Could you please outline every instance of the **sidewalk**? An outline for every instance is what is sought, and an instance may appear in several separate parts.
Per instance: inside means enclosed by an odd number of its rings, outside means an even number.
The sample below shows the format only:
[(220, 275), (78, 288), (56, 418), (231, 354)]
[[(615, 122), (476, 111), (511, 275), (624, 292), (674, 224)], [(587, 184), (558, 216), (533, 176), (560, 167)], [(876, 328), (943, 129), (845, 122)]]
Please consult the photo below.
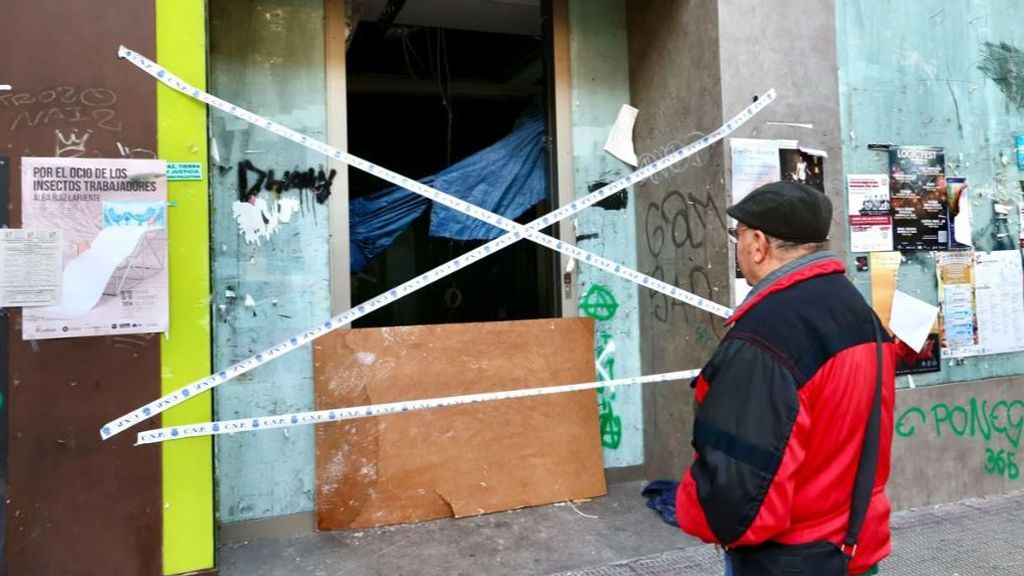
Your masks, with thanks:
[[(880, 565), (880, 576), (1024, 576), (1024, 532), (1019, 528), (1024, 509), (1024, 491), (1004, 495), (897, 513), (893, 518), (893, 554)], [(587, 569), (562, 573), (556, 576), (689, 576), (722, 575), (722, 559), (712, 546), (700, 546), (682, 551), (678, 551)]]
[[(521, 575), (544, 576), (720, 576), (722, 561), (713, 547), (705, 546), (663, 523), (654, 512), (646, 509), (640, 496), (641, 482), (611, 486), (609, 496), (573, 506), (563, 504), (469, 518), (374, 529), (301, 535), (224, 546), (219, 553), (220, 576), (420, 576)], [(1024, 532), (1018, 526), (1024, 514), (1024, 491), (1000, 496), (899, 513), (894, 516), (894, 554), (881, 565), (882, 576), (973, 576), (1024, 575)]]

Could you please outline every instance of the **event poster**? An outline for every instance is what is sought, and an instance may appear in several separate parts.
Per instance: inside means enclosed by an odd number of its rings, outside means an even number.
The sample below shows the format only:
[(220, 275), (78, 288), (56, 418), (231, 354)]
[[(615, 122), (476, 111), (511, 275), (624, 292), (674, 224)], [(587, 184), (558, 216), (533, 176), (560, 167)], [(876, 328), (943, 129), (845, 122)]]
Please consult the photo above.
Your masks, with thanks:
[(24, 309), (22, 334), (24, 340), (160, 332), (167, 331), (169, 318), (168, 305), (166, 163), (159, 160), (56, 158), (22, 158), (22, 226), (26, 229), (61, 230), (63, 235), (63, 263), (60, 304)]
[(850, 232), (850, 252), (884, 252), (893, 250), (893, 229), (889, 192), (889, 177), (885, 174), (850, 174), (848, 178), (848, 208)]
[(907, 146), (894, 146), (889, 149), (890, 161), (890, 201), (893, 214), (895, 250), (944, 250), (948, 248), (947, 205), (947, 189), (944, 171), (944, 153), (941, 147)]
[(952, 252), (939, 252), (935, 253), (938, 292), (940, 311), (940, 331), (942, 348), (945, 357), (957, 357), (965, 355), (962, 351), (970, 349), (978, 344), (978, 334), (977, 311), (975, 297), (975, 286), (974, 251), (954, 251)]

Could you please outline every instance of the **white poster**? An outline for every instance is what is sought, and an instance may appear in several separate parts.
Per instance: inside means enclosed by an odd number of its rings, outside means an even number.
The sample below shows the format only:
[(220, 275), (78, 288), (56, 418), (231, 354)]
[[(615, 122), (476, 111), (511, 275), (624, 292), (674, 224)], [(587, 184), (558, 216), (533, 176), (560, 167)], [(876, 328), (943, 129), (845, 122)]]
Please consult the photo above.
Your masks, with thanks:
[(22, 337), (27, 340), (119, 334), (162, 332), (168, 329), (166, 162), (156, 160), (57, 158), (22, 158), (22, 224), (25, 229), (55, 229), (63, 232), (63, 265), (60, 302), (56, 305), (24, 309)]
[[(732, 169), (731, 184), (732, 204), (737, 203), (759, 186), (782, 179), (781, 170), (780, 149), (798, 148), (797, 140), (781, 140), (730, 138)], [(751, 288), (736, 268), (734, 276), (733, 305), (739, 305), (745, 299)]]
[(759, 186), (781, 179), (781, 164), (779, 150), (783, 148), (797, 148), (799, 143), (795, 140), (778, 140), (730, 138), (732, 169), (731, 183), (732, 203), (737, 203)]
[(0, 307), (20, 307), (53, 305), (60, 301), (62, 264), (62, 234), (60, 230), (44, 230), (2, 229), (0, 233)]
[(977, 333), (977, 344), (951, 348), (943, 354), (951, 358), (1015, 352), (1024, 350), (1024, 268), (1019, 250), (986, 252), (974, 252), (974, 304)]
[(994, 354), (1024, 350), (1024, 269), (1022, 265), (1020, 252), (1016, 250), (1007, 250), (988, 253), (976, 252), (975, 281), (975, 293), (977, 310), (980, 354)]
[(868, 252), (884, 252), (893, 250), (893, 222), (890, 205), (889, 178), (888, 174), (852, 174), (848, 177), (848, 208), (850, 232), (850, 251), (855, 253)]

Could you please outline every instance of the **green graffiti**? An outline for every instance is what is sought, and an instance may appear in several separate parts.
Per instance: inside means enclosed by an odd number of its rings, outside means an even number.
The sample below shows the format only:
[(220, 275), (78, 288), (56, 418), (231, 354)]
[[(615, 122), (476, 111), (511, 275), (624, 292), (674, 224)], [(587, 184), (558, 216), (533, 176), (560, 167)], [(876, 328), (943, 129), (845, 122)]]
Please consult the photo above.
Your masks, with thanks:
[[(615, 389), (602, 387), (597, 389), (599, 404), (599, 420), (602, 445), (607, 448), (616, 449), (620, 446), (622, 438), (621, 418), (614, 413), (613, 402), (616, 397)], [(602, 342), (595, 347), (596, 365), (599, 381), (607, 381), (615, 378), (615, 366), (614, 347), (609, 345), (611, 341), (611, 335), (603, 331), (598, 334)]]
[(895, 432), (902, 437), (911, 437), (925, 430), (933, 430), (935, 438), (941, 438), (945, 434), (957, 437), (980, 437), (987, 441), (995, 436), (1004, 438), (1015, 449), (1020, 448), (1022, 433), (1024, 433), (1024, 400), (999, 400), (991, 404), (989, 399), (970, 398), (965, 405), (951, 405), (944, 403), (937, 403), (927, 408), (919, 407), (910, 407), (901, 412), (896, 419)]
[[(990, 404), (990, 399), (971, 398), (964, 404), (937, 403), (927, 407), (909, 407), (898, 415), (895, 422), (895, 433), (901, 437), (908, 438), (920, 433), (932, 432), (935, 438), (949, 437), (964, 438), (981, 438), (986, 442), (1004, 440), (1010, 444), (1014, 450), (1019, 449), (1024, 427), (1024, 400), (1010, 400), (1002, 399)], [(997, 450), (986, 446), (984, 468), (986, 473), (1016, 481), (1020, 476), (1020, 469), (1015, 460), (1015, 452), (1004, 449)]]
[(599, 421), (602, 446), (611, 449), (616, 449), (620, 446), (622, 438), (622, 431), (621, 420), (619, 416), (615, 414), (610, 401), (604, 400), (600, 403)]
[(991, 448), (985, 447), (986, 456), (985, 471), (991, 475), (996, 475), (1005, 477), (1011, 480), (1017, 480), (1020, 475), (1020, 470), (1015, 460), (1015, 453), (1001, 449), (997, 452)]
[(611, 291), (607, 287), (597, 284), (592, 284), (585, 295), (581, 300), (579, 307), (582, 313), (586, 316), (602, 321), (607, 321), (614, 317), (619, 305)]

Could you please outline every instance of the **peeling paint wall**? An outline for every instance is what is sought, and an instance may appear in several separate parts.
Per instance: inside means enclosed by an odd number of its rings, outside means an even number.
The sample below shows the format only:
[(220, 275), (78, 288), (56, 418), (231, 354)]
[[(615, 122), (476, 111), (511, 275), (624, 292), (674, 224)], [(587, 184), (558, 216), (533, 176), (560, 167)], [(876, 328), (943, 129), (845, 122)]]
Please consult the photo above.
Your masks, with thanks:
[[(317, 189), (297, 187), (292, 174), (323, 170), (324, 158), (298, 145), (216, 111), (211, 111), (212, 249), (213, 270), (214, 366), (218, 370), (302, 331), (330, 317), (327, 206), (317, 201)], [(211, 85), (214, 94), (314, 138), (326, 140), (323, 14), (322, 0), (220, 0), (210, 3)], [(310, 427), (275, 432), (217, 437), (216, 444), (217, 504), (220, 524), (312, 511), (314, 503), (314, 430)], [(308, 346), (223, 385), (215, 393), (215, 413), (218, 420), (313, 409), (312, 359)], [(261, 178), (259, 171), (265, 172), (254, 196), (248, 194)], [(268, 184), (281, 192), (264, 190)], [(239, 170), (246, 172), (241, 183)]]
[[(965, 176), (971, 185), (974, 243), (978, 250), (1015, 249), (1018, 241), (1017, 202), (1023, 198), (1014, 148), (1014, 135), (1024, 133), (1024, 111), (1021, 107), (1020, 90), (1024, 83), (1024, 60), (1016, 50), (1024, 50), (1024, 38), (1020, 33), (1024, 18), (1018, 2), (1011, 0), (951, 0), (939, 3), (922, 0), (891, 2), (884, 0), (838, 0), (836, 13), (843, 150), (847, 173), (887, 173), (888, 155), (867, 149), (868, 143), (883, 143), (932, 145), (945, 147), (948, 176)], [(1024, 374), (1024, 353), (967, 358), (961, 365), (945, 360), (941, 372), (913, 376), (916, 386)], [(937, 299), (934, 260), (924, 253), (907, 253), (908, 259), (900, 268), (898, 287), (916, 297), (935, 303)], [(993, 221), (995, 201), (1012, 206), (1008, 227)], [(851, 274), (866, 295), (870, 293), (868, 273)], [(899, 385), (908, 386), (909, 380), (901, 377)], [(996, 43), (991, 49), (984, 43)]]
[[(570, 5), (570, 30), (572, 91), (573, 158), (575, 197), (581, 197), (627, 174), (633, 168), (604, 151), (603, 147), (622, 105), (630, 102), (625, 0), (571, 0)], [(602, 380), (640, 375), (637, 285), (578, 263), (579, 313), (596, 319), (595, 352), (599, 376)], [(642, 389), (634, 387), (600, 389), (598, 394), (602, 441), (606, 467), (641, 465), (644, 457), (643, 438)], [(588, 209), (577, 217), (576, 240), (580, 247), (632, 268), (636, 267), (635, 197), (630, 192)]]

